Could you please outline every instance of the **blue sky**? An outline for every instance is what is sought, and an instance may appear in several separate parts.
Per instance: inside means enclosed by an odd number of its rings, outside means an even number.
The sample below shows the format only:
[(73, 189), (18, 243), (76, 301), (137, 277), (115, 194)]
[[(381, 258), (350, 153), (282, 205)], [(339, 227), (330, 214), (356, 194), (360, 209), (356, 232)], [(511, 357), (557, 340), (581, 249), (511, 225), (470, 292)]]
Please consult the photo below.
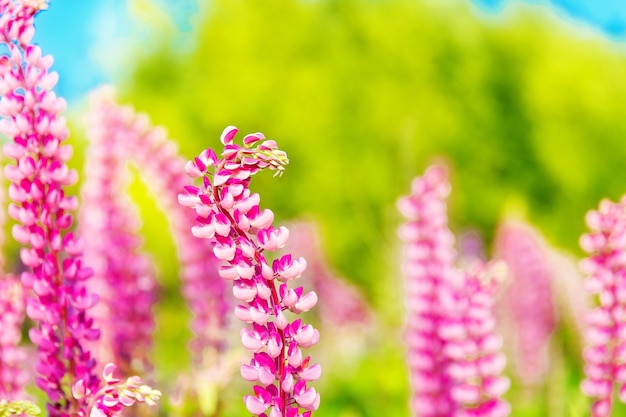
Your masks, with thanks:
[(523, 2), (535, 4), (546, 7), (551, 7), (556, 10), (559, 15), (568, 20), (574, 19), (581, 23), (597, 30), (618, 41), (626, 41), (626, 0), (471, 0), (482, 8), (492, 13), (497, 13), (509, 3), (518, 2)]
[(124, 72), (126, 61), (131, 58), (133, 47), (146, 47), (142, 43), (151, 32), (150, 26), (158, 27), (158, 31), (171, 30), (177, 36), (183, 36), (191, 31), (191, 20), (199, 11), (198, 0), (50, 0), (48, 10), (42, 12), (35, 18), (36, 34), (34, 39), (42, 48), (44, 53), (51, 54), (55, 60), (53, 69), (60, 73), (59, 83), (56, 88), (56, 92), (71, 102), (82, 97), (93, 88), (114, 79), (116, 73)]
[[(164, 26), (180, 35), (191, 31), (190, 21), (199, 10), (198, 0), (51, 0), (49, 9), (37, 16), (35, 41), (40, 44), (43, 50), (56, 58), (54, 68), (61, 75), (56, 94), (64, 96), (71, 102), (82, 97), (87, 92), (96, 86), (114, 79), (116, 73), (124, 72), (124, 64), (130, 57), (131, 45), (139, 45), (151, 25), (161, 31)], [(576, 20), (595, 29), (620, 42), (626, 41), (626, 0), (467, 0), (489, 13), (498, 14), (508, 3), (523, 2), (537, 4), (541, 7), (551, 7), (567, 20)]]

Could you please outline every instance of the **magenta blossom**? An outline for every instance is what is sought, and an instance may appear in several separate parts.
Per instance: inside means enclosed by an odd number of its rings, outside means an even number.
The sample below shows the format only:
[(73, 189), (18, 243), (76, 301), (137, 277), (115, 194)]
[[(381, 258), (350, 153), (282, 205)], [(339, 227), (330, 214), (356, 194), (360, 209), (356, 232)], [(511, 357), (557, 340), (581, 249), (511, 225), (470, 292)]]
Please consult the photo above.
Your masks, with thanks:
[[(217, 260), (213, 254), (212, 242), (197, 239), (188, 232), (195, 223), (195, 214), (178, 204), (178, 190), (182, 189), (189, 180), (184, 168), (185, 162), (178, 154), (174, 142), (168, 139), (164, 129), (151, 126), (149, 119), (144, 115), (136, 113), (132, 108), (115, 103), (115, 93), (112, 88), (103, 88), (92, 95), (88, 135), (97, 149), (91, 153), (98, 167), (89, 168), (87, 180), (92, 176), (98, 183), (94, 188), (86, 184), (83, 191), (100, 202), (87, 198), (86, 203), (96, 207), (96, 212), (104, 216), (104, 210), (113, 203), (104, 203), (106, 199), (118, 202), (111, 209), (126, 207), (128, 203), (111, 195), (117, 191), (110, 182), (124, 183), (123, 173), (127, 164), (134, 164), (155, 196), (162, 209), (167, 212), (180, 260), (182, 290), (193, 316), (191, 326), (194, 337), (191, 344), (195, 366), (202, 370), (221, 365), (214, 363), (225, 347), (225, 334), (227, 312), (230, 307), (226, 299), (226, 284), (217, 274)], [(149, 275), (136, 270), (135, 274), (146, 290), (143, 307), (137, 307), (134, 314), (139, 319), (142, 308), (146, 308), (154, 300), (149, 289), (154, 287)], [(134, 222), (125, 211), (118, 211), (116, 228), (124, 228), (130, 231)], [(131, 267), (126, 260), (112, 259), (107, 254), (106, 243), (100, 242), (101, 254), (106, 256), (120, 268), (135, 268), (146, 263), (141, 259), (136, 267)], [(85, 209), (84, 214), (94, 220), (88, 223), (101, 228), (106, 228), (106, 223), (97, 219), (90, 209)], [(150, 330), (152, 325), (145, 316), (142, 331)], [(109, 186), (106, 198), (102, 195), (101, 186)], [(132, 292), (132, 279), (128, 283), (128, 290)], [(136, 242), (126, 240), (126, 244), (136, 245)], [(114, 308), (122, 301), (114, 300)], [(127, 339), (130, 344), (133, 337), (129, 334)], [(145, 334), (146, 347), (148, 343), (148, 334)], [(103, 163), (109, 164), (105, 170)], [(206, 271), (215, 271), (212, 275)]]
[(411, 195), (398, 201), (398, 208), (408, 220), (399, 230), (400, 237), (405, 242), (403, 267), (405, 278), (407, 318), (405, 330), (405, 336), (408, 348), (409, 375), (413, 393), (411, 404), (414, 415), (425, 416), (449, 416), (456, 407), (450, 393), (452, 380), (446, 372), (449, 362), (443, 351), (445, 341), (439, 335), (438, 329), (442, 324), (443, 317), (439, 307), (439, 297), (443, 287), (448, 285), (448, 281), (459, 281), (461, 277), (453, 265), (456, 255), (454, 248), (454, 237), (447, 226), (446, 199), (450, 191), (445, 172), (442, 168), (436, 166), (428, 169), (423, 176), (414, 180)]
[(318, 302), (315, 292), (304, 293), (301, 287), (291, 288), (291, 282), (301, 276), (307, 264), (304, 258), (295, 258), (288, 254), (269, 262), (266, 254), (283, 248), (290, 234), (286, 227), (273, 227), (274, 214), (270, 209), (259, 209), (260, 197), (249, 190), (250, 178), (260, 170), (269, 169), (281, 174), (288, 161), (286, 154), (278, 148), (275, 141), (265, 139), (261, 133), (249, 134), (243, 138), (243, 148), (232, 141), (238, 129), (228, 126), (220, 136), (224, 149), (220, 158), (209, 148), (186, 165), (190, 177), (202, 179), (200, 186), (185, 186), (186, 192), (179, 196), (179, 203), (195, 210), (197, 223), (191, 230), (194, 236), (214, 242), (214, 254), (223, 262), (218, 271), (222, 278), (232, 283), (234, 297), (241, 303), (235, 309), (235, 316), (250, 326), (241, 330), (241, 342), (254, 358), (240, 368), (243, 378), (254, 383), (254, 394), (245, 396), (244, 400), (247, 410), (257, 416), (281, 417), (302, 415), (307, 417), (319, 406), (320, 398), (315, 389), (307, 384), (319, 378), (322, 367), (311, 363), (309, 356), (304, 356), (302, 349), (310, 347), (319, 341), (319, 333), (315, 328), (299, 319), (292, 321), (287, 314), (298, 314), (309, 310)]
[(102, 338), (91, 348), (97, 353), (100, 363), (115, 362), (126, 376), (137, 373), (144, 374), (152, 368), (149, 357), (152, 345), (152, 336), (155, 326), (152, 308), (157, 299), (154, 261), (141, 251), (142, 241), (138, 233), (140, 222), (136, 207), (127, 195), (123, 193), (129, 182), (129, 174), (127, 170), (128, 150), (128, 130), (124, 124), (118, 122), (108, 113), (101, 112), (99, 120), (92, 116), (88, 135), (90, 140), (85, 167), (85, 179), (81, 188), (83, 200), (80, 213), (80, 233), (86, 239), (85, 261), (94, 268), (94, 277), (89, 280), (89, 288), (100, 296), (101, 301), (94, 309), (94, 316), (102, 331)]
[(444, 355), (450, 360), (446, 372), (450, 377), (451, 383), (450, 394), (455, 403), (456, 411), (454, 415), (460, 417), (507, 417), (510, 412), (510, 405), (501, 398), (509, 388), (509, 380), (501, 375), (506, 363), (505, 356), (501, 353), (502, 339), (496, 332), (496, 324), (494, 308), (499, 283), (504, 279), (506, 271), (505, 263), (495, 262), (486, 265), (479, 261), (468, 266), (464, 276), (463, 285), (455, 290), (448, 286), (440, 295), (441, 308), (446, 312), (439, 330), (439, 335), (444, 341)]
[(588, 275), (585, 283), (588, 291), (596, 295), (600, 305), (588, 313), (587, 346), (584, 351), (585, 367), (585, 378), (582, 384), (583, 392), (594, 399), (591, 413), (593, 417), (610, 416), (616, 390), (621, 401), (626, 403), (626, 338), (624, 332), (626, 328), (626, 198), (617, 203), (604, 199), (597, 210), (590, 211), (586, 217), (586, 222), (591, 231), (581, 237), (581, 246), (590, 255), (581, 264), (582, 271)]
[(27, 270), (21, 274), (22, 285), (33, 293), (26, 301), (26, 313), (37, 326), (29, 331), (30, 340), (37, 346), (36, 385), (46, 393), (49, 399), (47, 407), (49, 416), (87, 416), (100, 409), (106, 415), (116, 415), (120, 411), (105, 397), (91, 396), (101, 390), (101, 380), (95, 372), (96, 362), (85, 346), (99, 338), (100, 334), (90, 315), (90, 310), (99, 298), (88, 291), (85, 282), (93, 272), (82, 263), (83, 243), (70, 231), (73, 221), (72, 213), (78, 206), (77, 198), (65, 194), (66, 188), (77, 181), (77, 172), (68, 168), (67, 163), (72, 153), (72, 147), (64, 143), (68, 135), (65, 120), (61, 115), (66, 103), (51, 91), (58, 78), (57, 74), (49, 71), (53, 57), (43, 55), (40, 48), (30, 43), (34, 32), (33, 19), (38, 10), (47, 6), (45, 1), (20, 1), (0, 0), (0, 39), (9, 53), (0, 55), (0, 130), (12, 140), (4, 146), (4, 153), (13, 163), (5, 167), (5, 176), (10, 181), (9, 196), (12, 202), (9, 206), (9, 215), (17, 222), (12, 229), (13, 236), (22, 246), (20, 257)]
[(412, 388), (411, 406), (415, 416), (446, 416), (505, 417), (511, 409), (500, 397), (508, 388), (508, 380), (500, 376), (505, 364), (505, 357), (499, 353), (501, 341), (494, 331), (496, 321), (493, 309), (497, 281), (487, 268), (474, 264), (465, 271), (454, 266), (457, 257), (454, 247), (454, 238), (447, 225), (446, 199), (450, 191), (445, 171), (440, 167), (434, 166), (413, 181), (411, 195), (398, 200), (398, 208), (408, 221), (399, 228), (399, 235), (405, 243), (403, 270), (405, 277), (407, 318), (405, 329), (408, 352), (409, 375)]

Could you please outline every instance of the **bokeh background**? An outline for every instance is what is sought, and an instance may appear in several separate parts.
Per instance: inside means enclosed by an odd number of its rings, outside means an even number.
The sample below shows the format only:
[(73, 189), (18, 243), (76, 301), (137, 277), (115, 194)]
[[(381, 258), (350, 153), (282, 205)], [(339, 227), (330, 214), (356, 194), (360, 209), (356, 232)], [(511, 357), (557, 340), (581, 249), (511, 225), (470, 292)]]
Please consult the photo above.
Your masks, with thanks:
[[(226, 125), (236, 125), (244, 132), (260, 131), (277, 141), (292, 163), (281, 178), (262, 175), (254, 181), (264, 205), (273, 209), (279, 221), (308, 220), (318, 225), (324, 256), (335, 273), (358, 287), (377, 318), (365, 332), (328, 335), (328, 341), (353, 338), (339, 354), (322, 341), (319, 352), (326, 373), (319, 385), (323, 401), (318, 416), (409, 416), (407, 376), (401, 332), (404, 312), (397, 227), (401, 220), (395, 205), (398, 197), (408, 193), (411, 180), (433, 162), (447, 163), (451, 176), (450, 222), (454, 231), (478, 230), (489, 255), (496, 226), (507, 216), (522, 218), (538, 228), (551, 245), (581, 258), (578, 239), (585, 229), (584, 214), (605, 197), (617, 200), (626, 190), (626, 118), (623, 111), (626, 100), (626, 6), (618, 1), (568, 0), (550, 2), (441, 0), (183, 0), (51, 1), (50, 9), (38, 15), (36, 41), (56, 58), (55, 69), (61, 74), (57, 92), (68, 99), (72, 141), (77, 150), (74, 164), (80, 169), (86, 141), (83, 119), (89, 90), (103, 83), (115, 84), (121, 101), (149, 115), (154, 124), (164, 126), (187, 159), (207, 147), (219, 147), (219, 134)], [(180, 295), (175, 250), (167, 231), (166, 215), (159, 211), (145, 187), (138, 169), (131, 190), (143, 213), (145, 245), (160, 266), (161, 302), (157, 307), (158, 327), (155, 354), (157, 380), (168, 387), (189, 364), (186, 348), (188, 315)], [(558, 329), (552, 343), (562, 346), (557, 382), (547, 379), (544, 387), (559, 387), (522, 394), (514, 385), (509, 396), (515, 415), (587, 415), (587, 401), (579, 391), (581, 360), (577, 349), (569, 347), (568, 332)], [(225, 416), (245, 413), (239, 398), (249, 388), (233, 381)]]

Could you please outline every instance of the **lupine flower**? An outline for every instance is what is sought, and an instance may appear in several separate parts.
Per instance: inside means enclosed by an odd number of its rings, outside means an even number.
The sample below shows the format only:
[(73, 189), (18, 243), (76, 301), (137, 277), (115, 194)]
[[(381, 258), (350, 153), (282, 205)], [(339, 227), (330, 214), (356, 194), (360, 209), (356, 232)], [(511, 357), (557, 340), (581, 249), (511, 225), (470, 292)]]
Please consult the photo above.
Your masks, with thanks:
[(548, 365), (548, 344), (550, 337), (556, 326), (556, 313), (551, 284), (554, 279), (554, 271), (549, 259), (547, 245), (535, 231), (520, 222), (508, 221), (501, 225), (497, 233), (495, 248), (497, 256), (507, 263), (509, 274), (509, 281), (503, 294), (502, 305), (512, 320), (511, 331), (515, 340), (515, 370), (523, 384), (529, 386), (540, 384), (543, 380)]
[[(77, 173), (66, 165), (72, 153), (72, 147), (64, 144), (68, 134), (64, 118), (58, 114), (65, 109), (65, 102), (51, 91), (58, 78), (56, 73), (48, 71), (52, 63), (51, 56), (43, 56), (40, 48), (30, 43), (34, 31), (33, 18), (38, 10), (46, 7), (46, 1), (22, 1), (0, 0), (0, 41), (5, 44), (9, 54), (0, 56), (0, 117), (0, 130), (13, 141), (4, 145), (4, 154), (16, 163), (5, 167), (5, 175), (11, 182), (9, 196), (13, 202), (9, 207), (9, 215), (17, 221), (12, 230), (13, 237), (21, 244), (20, 258), (28, 270), (21, 274), (21, 283), (35, 294), (27, 299), (26, 313), (38, 326), (30, 330), (29, 335), (38, 352), (36, 385), (46, 393), (49, 399), (48, 412), (51, 417), (66, 415), (78, 416), (97, 415), (99, 410), (106, 415), (115, 415), (120, 411), (107, 396), (98, 397), (90, 394), (100, 392), (101, 381), (94, 371), (96, 363), (89, 351), (83, 349), (87, 342), (98, 339), (99, 332), (88, 312), (97, 301), (97, 296), (88, 292), (85, 283), (93, 271), (82, 263), (83, 243), (69, 230), (73, 221), (71, 212), (77, 208), (77, 198), (65, 195), (65, 188), (77, 181)], [(146, 401), (146, 397), (134, 397), (138, 401)]]
[(411, 406), (415, 416), (450, 416), (457, 406), (450, 394), (452, 381), (446, 372), (449, 362), (443, 351), (445, 341), (439, 336), (438, 328), (442, 325), (443, 315), (439, 308), (439, 299), (442, 288), (452, 282), (460, 282), (462, 277), (453, 265), (456, 255), (454, 248), (454, 237), (447, 226), (446, 199), (450, 191), (445, 172), (441, 167), (433, 166), (426, 171), (423, 177), (416, 178), (412, 184), (411, 195), (400, 199), (398, 203), (399, 211), (409, 220), (399, 228), (400, 238), (405, 242), (403, 271), (405, 276), (407, 318), (405, 328), (410, 381), (412, 388)]
[(110, 363), (105, 365), (102, 373), (103, 385), (97, 392), (90, 392), (87, 386), (80, 380), (72, 386), (72, 396), (77, 399), (86, 399), (90, 412), (90, 417), (107, 417), (113, 415), (117, 415), (122, 411), (124, 407), (129, 407), (137, 403), (145, 403), (151, 406), (155, 405), (161, 396), (161, 392), (153, 389), (143, 383), (140, 377), (134, 376), (129, 377), (124, 381), (115, 376), (118, 367)]
[(291, 321), (286, 313), (298, 314), (311, 309), (318, 302), (315, 292), (304, 293), (302, 287), (290, 288), (290, 282), (301, 276), (307, 265), (304, 258), (293, 258), (289, 253), (269, 263), (266, 254), (284, 247), (290, 233), (285, 226), (276, 228), (272, 225), (274, 218), (272, 210), (259, 208), (260, 196), (249, 189), (251, 176), (264, 169), (274, 170), (280, 175), (288, 161), (286, 154), (278, 148), (275, 141), (265, 139), (261, 132), (244, 136), (242, 147), (232, 141), (238, 129), (228, 126), (220, 136), (224, 147), (220, 160), (212, 149), (208, 149), (186, 164), (186, 168), (191, 178), (201, 178), (200, 186), (185, 186), (186, 192), (179, 195), (179, 203), (196, 210), (197, 223), (192, 229), (192, 235), (213, 241), (215, 256), (223, 261), (218, 272), (223, 279), (232, 283), (234, 296), (240, 303), (235, 310), (236, 317), (250, 326), (240, 330), (242, 344), (253, 356), (249, 363), (241, 365), (241, 373), (244, 379), (256, 383), (253, 388), (254, 394), (245, 396), (244, 402), (248, 411), (257, 416), (273, 417), (300, 416), (309, 417), (319, 406), (320, 398), (315, 389), (307, 384), (319, 378), (322, 368), (317, 364), (312, 364), (309, 356), (305, 357), (302, 350), (319, 342), (319, 332), (301, 319)]
[(25, 398), (24, 388), (30, 376), (23, 366), (26, 359), (26, 351), (19, 344), (21, 337), (21, 328), (24, 318), (25, 295), (21, 283), (11, 275), (0, 277), (0, 398), (8, 400), (17, 400)]
[(460, 417), (477, 417), (481, 416), (500, 417), (508, 416), (511, 408), (501, 397), (509, 389), (509, 380), (501, 375), (506, 363), (505, 356), (501, 353), (502, 339), (495, 331), (496, 325), (494, 306), (499, 283), (504, 279), (506, 267), (503, 262), (494, 262), (485, 266), (482, 262), (476, 262), (467, 268), (463, 285), (455, 290), (447, 286), (449, 292), (443, 291), (440, 298), (442, 308), (446, 313), (439, 329), (439, 335), (444, 341), (443, 353), (449, 360), (447, 371), (451, 380), (450, 392), (458, 410), (453, 415)]
[(400, 199), (397, 206), (408, 221), (399, 228), (399, 235), (405, 243), (403, 270), (405, 277), (407, 315), (405, 333), (408, 350), (409, 375), (412, 388), (411, 406), (415, 416), (507, 416), (511, 408), (500, 397), (508, 388), (508, 380), (500, 376), (505, 364), (505, 358), (499, 351), (502, 340), (494, 333), (495, 319), (493, 304), (495, 299), (496, 281), (489, 270), (475, 264), (465, 272), (455, 267), (454, 237), (447, 226), (446, 199), (450, 191), (445, 172), (441, 167), (434, 166), (413, 181), (411, 195)]
[[(18, 344), (22, 338), (21, 329), (25, 316), (25, 296), (23, 287), (19, 279), (10, 274), (4, 275), (5, 260), (0, 252), (0, 398), (8, 400), (18, 400), (26, 398), (24, 388), (31, 377), (24, 367), (27, 355), (25, 349)], [(4, 226), (5, 217), (4, 211), (0, 210), (0, 227)], [(4, 206), (4, 193), (0, 192), (0, 206)], [(0, 232), (0, 247), (4, 239), (4, 234)]]
[(585, 282), (587, 290), (592, 294), (596, 294), (599, 305), (588, 314), (587, 346), (584, 351), (585, 367), (585, 378), (582, 384), (583, 392), (594, 399), (591, 413), (593, 417), (610, 416), (612, 407), (614, 391), (617, 389), (620, 400), (626, 403), (626, 339), (623, 334), (626, 327), (626, 197), (616, 204), (606, 199), (601, 202), (598, 210), (591, 210), (586, 217), (586, 223), (591, 231), (581, 237), (581, 246), (590, 255), (581, 264), (581, 268), (588, 277)]
[(155, 326), (152, 309), (157, 298), (156, 291), (155, 270), (152, 259), (139, 251), (142, 241), (137, 232), (141, 224), (134, 205), (124, 193), (129, 177), (126, 167), (129, 156), (125, 146), (129, 135), (125, 126), (101, 120), (93, 120), (88, 134), (90, 141), (86, 162), (86, 178), (81, 188), (83, 200), (80, 213), (80, 234), (87, 240), (84, 260), (94, 268), (94, 277), (89, 280), (89, 288), (100, 296), (101, 301), (94, 309), (94, 316), (102, 331), (102, 338), (92, 347), (101, 363), (114, 362), (121, 368), (123, 374), (127, 376), (148, 371), (152, 368), (149, 358), (152, 342), (152, 335)]
[(191, 346), (196, 366), (200, 372), (205, 372), (209, 367), (220, 366), (217, 362), (217, 353), (223, 351), (225, 347), (224, 329), (227, 323), (226, 319), (229, 306), (225, 296), (226, 286), (217, 274), (217, 259), (213, 256), (212, 242), (195, 238), (188, 233), (195, 221), (194, 213), (177, 204), (178, 190), (182, 189), (188, 180), (184, 167), (186, 162), (177, 155), (175, 144), (168, 139), (163, 129), (152, 127), (146, 115), (136, 114), (131, 107), (124, 107), (115, 103), (114, 91), (110, 88), (103, 88), (92, 95), (88, 135), (94, 143), (108, 144), (113, 150), (103, 151), (115, 158), (116, 167), (120, 168), (126, 163), (132, 163), (136, 165), (159, 202), (163, 210), (167, 212), (175, 240), (180, 260), (181, 277), (183, 284), (183, 294), (186, 298), (193, 317), (191, 325), (194, 336)]

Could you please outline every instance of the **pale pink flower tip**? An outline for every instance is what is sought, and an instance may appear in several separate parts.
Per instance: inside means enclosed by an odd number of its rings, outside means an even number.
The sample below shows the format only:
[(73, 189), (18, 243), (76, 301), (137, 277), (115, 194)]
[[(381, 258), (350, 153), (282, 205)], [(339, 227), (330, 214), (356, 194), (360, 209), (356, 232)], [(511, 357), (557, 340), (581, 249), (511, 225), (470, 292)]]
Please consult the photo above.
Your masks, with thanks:
[(234, 138), (238, 131), (239, 130), (235, 127), (233, 126), (229, 126), (225, 128), (220, 137), (220, 141), (225, 145), (228, 145), (232, 143)]

